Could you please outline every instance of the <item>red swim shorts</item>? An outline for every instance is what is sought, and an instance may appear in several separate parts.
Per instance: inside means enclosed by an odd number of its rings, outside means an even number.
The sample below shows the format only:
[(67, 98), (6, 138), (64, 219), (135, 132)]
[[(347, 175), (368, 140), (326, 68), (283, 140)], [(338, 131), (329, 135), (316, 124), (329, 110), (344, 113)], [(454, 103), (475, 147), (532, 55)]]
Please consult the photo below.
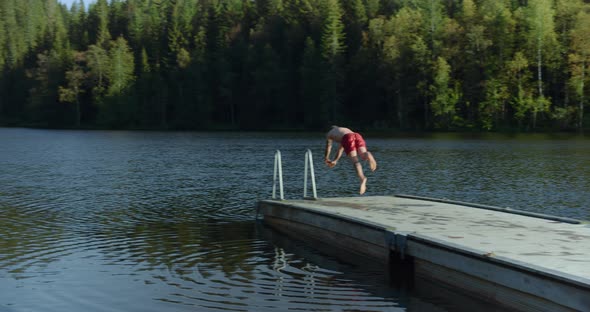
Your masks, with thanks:
[(356, 133), (348, 133), (342, 137), (341, 144), (344, 148), (345, 154), (349, 155), (352, 151), (362, 147), (366, 147), (366, 144), (364, 140), (360, 134)]

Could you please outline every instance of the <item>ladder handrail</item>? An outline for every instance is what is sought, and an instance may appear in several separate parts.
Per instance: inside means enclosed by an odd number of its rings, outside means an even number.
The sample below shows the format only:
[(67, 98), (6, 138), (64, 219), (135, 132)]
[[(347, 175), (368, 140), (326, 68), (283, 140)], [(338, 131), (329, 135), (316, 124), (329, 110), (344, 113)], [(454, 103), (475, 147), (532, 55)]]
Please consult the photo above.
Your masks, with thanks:
[(283, 184), (282, 165), (281, 153), (278, 149), (275, 153), (274, 168), (273, 180), (273, 184), (272, 199), (276, 199), (276, 190), (277, 174), (278, 176), (279, 186), (280, 196), (280, 200), (284, 200)]
[(317, 194), (315, 177), (313, 161), (312, 153), (310, 149), (308, 149), (305, 154), (305, 159), (304, 180), (304, 191), (303, 195), (304, 199), (307, 198), (307, 177), (308, 167), (310, 170), (312, 187), (313, 195), (313, 199), (317, 199)]

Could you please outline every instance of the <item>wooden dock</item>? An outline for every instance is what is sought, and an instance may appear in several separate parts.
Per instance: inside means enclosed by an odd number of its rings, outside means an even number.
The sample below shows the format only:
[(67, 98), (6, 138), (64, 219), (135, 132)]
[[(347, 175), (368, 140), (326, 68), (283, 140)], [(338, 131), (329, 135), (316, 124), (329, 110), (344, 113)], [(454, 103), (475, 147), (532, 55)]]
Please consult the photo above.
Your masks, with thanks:
[(525, 311), (590, 311), (590, 224), (571, 219), (555, 217), (481, 205), (402, 195), (392, 196), (330, 198), (314, 200), (265, 200), (258, 203), (257, 218), (263, 219), (265, 224), (296, 238), (319, 241), (352, 252), (376, 259), (384, 262), (384, 273), (393, 270), (394, 274), (404, 273), (432, 280), (462, 292), (510, 309)]

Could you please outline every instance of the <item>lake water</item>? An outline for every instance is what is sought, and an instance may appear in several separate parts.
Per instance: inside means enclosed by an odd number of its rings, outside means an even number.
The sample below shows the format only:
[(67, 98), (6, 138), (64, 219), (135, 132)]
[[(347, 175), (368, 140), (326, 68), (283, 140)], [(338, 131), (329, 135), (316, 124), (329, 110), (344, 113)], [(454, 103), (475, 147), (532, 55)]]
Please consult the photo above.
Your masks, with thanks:
[[(0, 311), (266, 311), (289, 310), (318, 311), (469, 311), (479, 303), (426, 283), (412, 289), (390, 285), (379, 266), (365, 261), (345, 261), (324, 249), (282, 236), (255, 222), (255, 203), (271, 196), (274, 150), (282, 150), (286, 198), (301, 198), (303, 191), (304, 152), (309, 148), (314, 152), (319, 197), (356, 196), (358, 185), (351, 165), (344, 160), (332, 170), (322, 164), (324, 141), (322, 133), (229, 133), (86, 131), (61, 131), (0, 128)], [(367, 138), (367, 142), (379, 164), (378, 171), (369, 174), (367, 195), (411, 194), (472, 202), (582, 219), (590, 219), (590, 139), (555, 139), (525, 136), (513, 138), (460, 138), (449, 136), (422, 138)]]

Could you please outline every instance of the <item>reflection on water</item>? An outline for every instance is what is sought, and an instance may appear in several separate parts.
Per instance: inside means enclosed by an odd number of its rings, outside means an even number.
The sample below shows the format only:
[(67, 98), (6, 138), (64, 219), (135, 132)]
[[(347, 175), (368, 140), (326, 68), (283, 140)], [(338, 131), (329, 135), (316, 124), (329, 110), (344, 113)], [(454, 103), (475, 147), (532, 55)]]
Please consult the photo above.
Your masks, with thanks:
[[(336, 257), (323, 246), (313, 246), (284, 237), (254, 222), (254, 206), (257, 200), (269, 197), (271, 191), (273, 151), (280, 148), (283, 155), (287, 198), (298, 198), (302, 195), (303, 175), (303, 152), (311, 147), (319, 165), (323, 146), (321, 134), (275, 134), (46, 131), (21, 129), (0, 129), (0, 311), (205, 311), (209, 310), (252, 311), (300, 310), (333, 311), (468, 311), (478, 304), (427, 283), (413, 289), (390, 287), (380, 265)], [(559, 141), (374, 139), (368, 141), (380, 164), (379, 171), (369, 174), (369, 195), (406, 193), (499, 205), (589, 220), (589, 199), (586, 195), (590, 178), (590, 145), (585, 141)], [(357, 182), (350, 166), (345, 163), (332, 171), (320, 165), (316, 168), (319, 196), (347, 196), (356, 193)]]
[(3, 269), (0, 299), (6, 309), (14, 305), (14, 310), (72, 311), (85, 310), (102, 310), (106, 307), (121, 307), (125, 310), (171, 310), (192, 310), (197, 307), (201, 310), (283, 310), (287, 309), (332, 310), (345, 310), (356, 309), (380, 311), (398, 307), (394, 297), (381, 297), (370, 292), (379, 287), (373, 283), (381, 273), (376, 269), (360, 268), (360, 272), (354, 272), (345, 264), (326, 266), (322, 256), (312, 256), (317, 262), (306, 259), (314, 251), (309, 249), (306, 256), (290, 253), (266, 240), (254, 232), (261, 230), (251, 221), (220, 222), (216, 221), (181, 221), (107, 222), (95, 227), (80, 226), (78, 230), (66, 230), (43, 225), (54, 223), (55, 219), (40, 218), (29, 212), (20, 214), (11, 209), (0, 223), (2, 230), (1, 250), (0, 265)]

